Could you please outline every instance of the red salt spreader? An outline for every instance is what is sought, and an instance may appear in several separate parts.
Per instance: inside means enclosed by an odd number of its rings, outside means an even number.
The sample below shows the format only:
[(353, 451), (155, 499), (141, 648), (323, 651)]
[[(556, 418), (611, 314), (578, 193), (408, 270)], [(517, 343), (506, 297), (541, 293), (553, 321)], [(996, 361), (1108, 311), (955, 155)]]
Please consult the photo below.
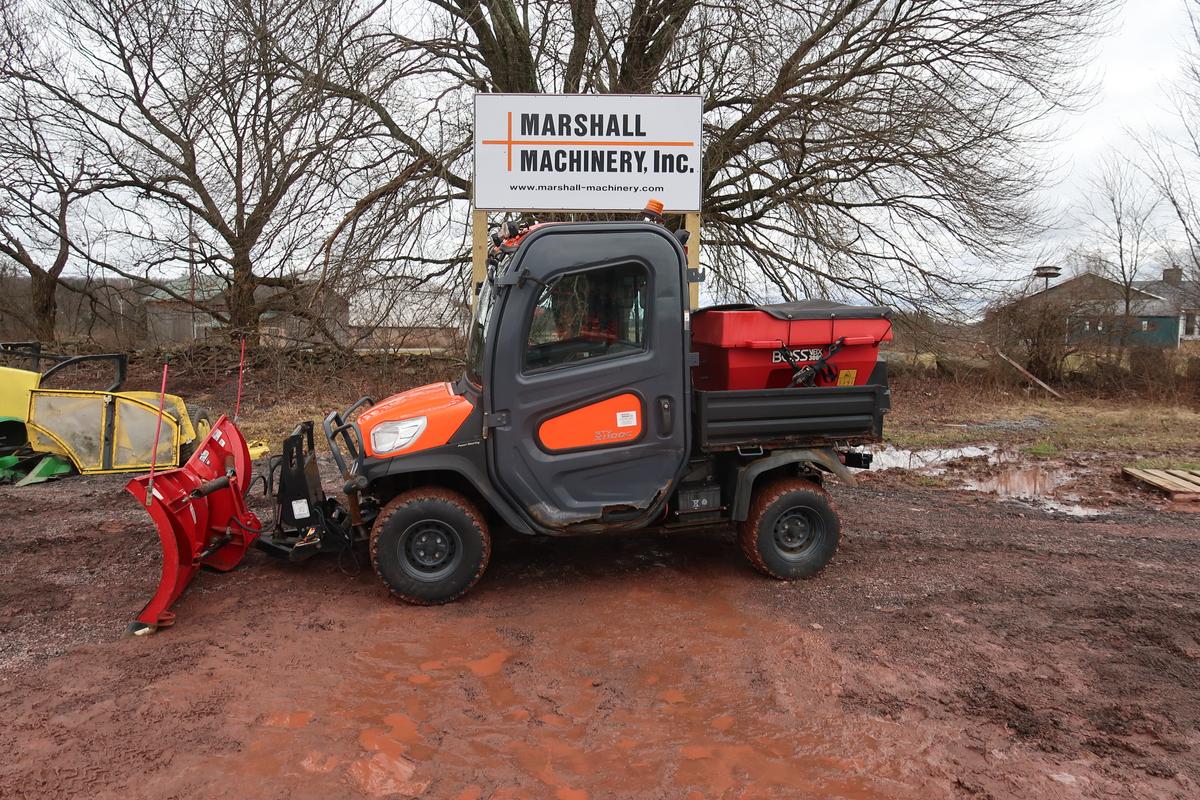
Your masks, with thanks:
[(889, 308), (878, 306), (855, 306), (815, 299), (781, 304), (713, 306), (696, 311), (691, 318), (693, 349), (700, 354), (700, 363), (693, 371), (693, 386), (701, 390), (742, 390), (780, 388), (791, 386), (867, 386), (877, 365), (879, 345), (893, 338)]

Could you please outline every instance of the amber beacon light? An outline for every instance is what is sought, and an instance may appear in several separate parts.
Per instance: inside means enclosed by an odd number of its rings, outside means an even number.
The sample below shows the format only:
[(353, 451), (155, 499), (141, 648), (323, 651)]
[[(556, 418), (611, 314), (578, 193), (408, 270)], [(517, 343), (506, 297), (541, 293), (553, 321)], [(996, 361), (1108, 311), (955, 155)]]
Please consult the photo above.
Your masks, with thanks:
[(643, 217), (651, 221), (659, 222), (663, 222), (663, 215), (664, 205), (660, 200), (654, 199), (650, 199), (647, 203), (643, 211)]

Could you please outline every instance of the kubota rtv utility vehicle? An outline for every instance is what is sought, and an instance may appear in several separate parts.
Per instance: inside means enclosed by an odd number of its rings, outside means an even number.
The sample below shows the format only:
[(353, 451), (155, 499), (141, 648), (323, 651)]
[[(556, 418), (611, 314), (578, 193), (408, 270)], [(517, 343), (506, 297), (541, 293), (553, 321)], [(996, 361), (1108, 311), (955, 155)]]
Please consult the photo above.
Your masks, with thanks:
[(755, 567), (776, 578), (812, 576), (828, 563), (838, 544), (839, 520), (821, 483), (830, 474), (852, 482), (847, 466), (867, 467), (870, 457), (847, 448), (880, 437), (890, 394), (877, 346), (892, 335), (887, 309), (811, 301), (773, 306), (709, 308), (689, 316), (684, 238), (650, 222), (549, 224), (495, 235), (488, 279), (480, 290), (463, 374), (457, 381), (418, 387), (376, 403), (367, 398), (325, 420), (325, 431), (345, 480), (345, 505), (323, 495), (313, 456), (312, 425), (302, 426), (286, 441), (279, 468), (279, 522), (258, 544), (291, 559), (368, 540), (375, 569), (394, 595), (413, 603), (443, 603), (464, 594), (485, 572), (491, 549), (489, 530), (500, 523), (522, 533), (555, 535), (736, 524), (742, 549)]
[(236, 427), (223, 418), (184, 467), (164, 474), (152, 488), (140, 477), (129, 488), (143, 502), (149, 494), (164, 546), (164, 580), (135, 625), (147, 630), (170, 621), (167, 609), (200, 565), (231, 569), (251, 543), (290, 561), (367, 544), (377, 573), (396, 597), (423, 604), (451, 601), (475, 585), (488, 565), (493, 527), (503, 524), (523, 534), (563, 535), (653, 529), (665, 531), (733, 523), (749, 562), (769, 576), (786, 579), (811, 576), (827, 565), (839, 542), (839, 521), (822, 483), (829, 474), (853, 483), (848, 467), (867, 467), (870, 457), (849, 448), (879, 439), (891, 398), (877, 346), (892, 336), (887, 309), (811, 301), (762, 307), (728, 306), (689, 312), (684, 236), (651, 221), (543, 224), (519, 231), (506, 225), (493, 239), (488, 276), (479, 293), (462, 376), (455, 382), (426, 385), (375, 402), (368, 397), (324, 419), (323, 430), (344, 480), (344, 501), (325, 495), (316, 464), (313, 423), (303, 423), (287, 438), (266, 482), (277, 501), (274, 526), (262, 526), (240, 501), (250, 482), (247, 454)]

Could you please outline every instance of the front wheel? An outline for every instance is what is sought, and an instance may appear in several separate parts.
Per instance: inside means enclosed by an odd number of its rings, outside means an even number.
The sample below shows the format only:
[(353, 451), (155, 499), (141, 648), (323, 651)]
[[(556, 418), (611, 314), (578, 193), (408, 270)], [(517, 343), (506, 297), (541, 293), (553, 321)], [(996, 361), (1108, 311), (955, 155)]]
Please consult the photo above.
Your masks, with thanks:
[(747, 519), (738, 526), (739, 543), (747, 558), (755, 568), (769, 576), (784, 580), (807, 578), (817, 574), (827, 565), (837, 550), (840, 533), (840, 522), (829, 496), (823, 489), (810, 481), (798, 478), (786, 478), (770, 482), (755, 491)]
[(438, 488), (418, 488), (400, 494), (384, 507), (373, 526), (370, 541), (371, 557), (377, 573), (393, 595), (409, 603), (428, 605), (450, 602), (464, 594), (479, 580), (486, 568), (490, 557), (490, 538), (484, 518), (471, 502), (456, 492)]

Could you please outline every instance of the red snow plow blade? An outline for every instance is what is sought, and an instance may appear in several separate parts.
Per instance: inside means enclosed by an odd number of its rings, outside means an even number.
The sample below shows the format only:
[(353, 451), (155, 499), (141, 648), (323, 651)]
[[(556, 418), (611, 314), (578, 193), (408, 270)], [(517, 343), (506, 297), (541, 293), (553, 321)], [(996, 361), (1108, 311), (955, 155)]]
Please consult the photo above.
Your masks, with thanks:
[[(126, 490), (137, 499), (154, 519), (162, 545), (162, 572), (157, 591), (128, 629), (134, 635), (148, 634), (174, 623), (174, 614), (168, 610), (184, 591), (202, 565), (225, 572), (237, 566), (260, 532), (261, 524), (255, 515), (245, 509), (244, 496), (251, 480), (251, 460), (242, 433), (223, 415), (183, 466), (153, 475), (134, 478), (126, 486)], [(153, 498), (147, 505), (147, 493)]]

